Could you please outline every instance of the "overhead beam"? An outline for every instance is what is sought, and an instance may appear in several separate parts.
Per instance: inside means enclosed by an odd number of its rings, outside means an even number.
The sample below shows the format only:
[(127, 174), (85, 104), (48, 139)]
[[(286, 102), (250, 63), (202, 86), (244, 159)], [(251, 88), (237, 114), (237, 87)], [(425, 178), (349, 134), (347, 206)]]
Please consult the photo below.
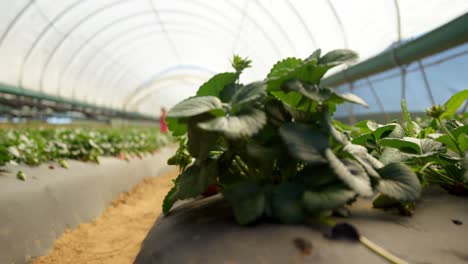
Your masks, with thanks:
[(136, 112), (126, 111), (121, 110), (108, 107), (100, 106), (76, 100), (72, 99), (64, 98), (52, 95), (37, 91), (27, 89), (23, 89), (9, 85), (0, 83), (0, 94), (7, 94), (32, 98), (42, 100), (53, 102), (58, 104), (63, 105), (74, 107), (80, 109), (81, 112), (94, 114), (96, 113), (102, 113), (108, 116), (112, 116), (124, 118), (128, 119), (149, 120), (157, 120), (155, 117)]
[(412, 62), (443, 51), (462, 44), (468, 42), (468, 13), (467, 13), (417, 38), (385, 51), (373, 57), (323, 79), (321, 83), (327, 86), (337, 86), (364, 78), (365, 77), (389, 70), (398, 66), (408, 64)]

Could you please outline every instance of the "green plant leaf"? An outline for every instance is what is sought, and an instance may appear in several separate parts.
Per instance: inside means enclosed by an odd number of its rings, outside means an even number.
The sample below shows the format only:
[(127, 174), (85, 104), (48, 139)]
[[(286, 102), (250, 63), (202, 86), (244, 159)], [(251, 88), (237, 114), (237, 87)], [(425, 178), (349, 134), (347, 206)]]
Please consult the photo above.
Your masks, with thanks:
[(326, 149), (325, 155), (329, 162), (329, 165), (337, 176), (350, 188), (359, 194), (363, 196), (371, 196), (373, 193), (370, 180), (364, 168), (357, 162), (353, 160), (347, 159), (340, 160), (338, 157), (337, 158), (331, 149)]
[(16, 175), (16, 177), (17, 179), (22, 181), (26, 181), (27, 177), (25, 173), (22, 171), (18, 171)]
[(233, 208), (234, 215), (236, 219), (239, 224), (248, 224), (252, 222), (261, 217), (264, 212), (266, 204), (266, 199), (265, 194), (261, 187), (256, 184), (252, 182), (240, 182), (227, 186), (223, 191), (223, 195), (226, 200), (230, 203)]
[(402, 203), (397, 200), (388, 196), (383, 194), (379, 194), (373, 201), (373, 206), (374, 208), (385, 209), (398, 207)]
[(286, 122), (290, 122), (292, 118), (290, 113), (288, 113), (288, 112), (281, 101), (274, 99), (270, 100), (268, 100), (265, 104), (265, 110), (268, 117), (268, 119), (272, 124), (276, 126), (280, 126), (284, 123)]
[(447, 150), (446, 149), (443, 145), (443, 144), (435, 140), (427, 138), (423, 138), (425, 139), (420, 139), (421, 152), (422, 154), (435, 153), (443, 153)]
[(316, 213), (321, 212), (327, 210), (331, 210), (342, 207), (349, 201), (356, 197), (356, 193), (342, 185), (335, 185), (323, 189), (319, 191), (305, 191), (302, 197), (302, 203), (305, 209), (311, 213)]
[(194, 116), (208, 112), (213, 110), (224, 109), (225, 105), (221, 101), (221, 100), (216, 97), (212, 96), (203, 96), (199, 97), (192, 97), (185, 100), (177, 104), (177, 105), (170, 109), (167, 115), (167, 118), (185, 118)]
[(309, 190), (313, 191), (318, 190), (318, 191), (332, 185), (341, 184), (341, 180), (338, 177), (333, 171), (328, 164), (324, 164), (319, 166), (311, 165), (307, 165), (301, 170), (297, 174), (294, 180), (305, 186)]
[(321, 88), (317, 85), (309, 84), (303, 82), (297, 79), (291, 79), (283, 83), (282, 88), (284, 92), (289, 93), (293, 91), (298, 93), (311, 100), (316, 101), (322, 103), (330, 97), (332, 93), (329, 89)]
[(391, 123), (395, 125), (395, 126), (392, 132), (385, 137), (392, 138), (402, 138), (406, 136), (406, 133), (403, 127), (397, 123)]
[(281, 91), (281, 86), (284, 81), (291, 79), (289, 76), (296, 68), (303, 64), (303, 60), (296, 58), (287, 58), (280, 61), (275, 64), (271, 69), (267, 77), (268, 87), (268, 91)]
[(314, 51), (307, 59), (307, 60), (311, 61), (309, 60), (314, 60), (318, 61), (320, 59), (321, 53), (321, 49), (318, 49)]
[(421, 186), (419, 182), (418, 178), (414, 172), (407, 166), (402, 163), (390, 163), (383, 167), (379, 172), (382, 178), (377, 185), (377, 189), (382, 193), (399, 201), (404, 202), (414, 201), (419, 198), (421, 191)]
[(178, 119), (174, 118), (166, 118), (166, 121), (169, 128), (172, 133), (173, 136), (180, 136), (184, 135), (187, 131), (187, 129), (188, 129), (186, 124), (180, 122)]
[(457, 93), (450, 98), (444, 105), (446, 109), (446, 110), (441, 116), (441, 118), (446, 118), (451, 116), (456, 113), (456, 112), (461, 105), (467, 100), (468, 96), (468, 88)]
[(460, 134), (457, 139), (457, 141), (461, 150), (464, 151), (466, 151), (468, 148), (468, 135), (464, 134)]
[(416, 134), (415, 131), (411, 117), (406, 104), (406, 100), (402, 98), (401, 102), (401, 106), (402, 110), (403, 118), (405, 121), (406, 130), (409, 136), (411, 137), (415, 137)]
[(273, 215), (284, 223), (290, 224), (303, 223), (305, 216), (301, 203), (302, 195), (305, 190), (304, 186), (299, 184), (291, 183), (286, 182), (279, 185), (274, 188), (272, 192), (272, 207)]
[(189, 167), (183, 172), (179, 176), (177, 179), (177, 191), (176, 189), (178, 199), (183, 199), (192, 198), (197, 196), (201, 194), (205, 191), (207, 187), (215, 183), (217, 175), (217, 164), (214, 160), (209, 160), (200, 165), (195, 164)]
[(403, 162), (405, 161), (410, 157), (406, 154), (402, 153), (396, 148), (388, 147), (384, 147), (382, 153), (380, 156), (379, 160), (385, 165), (390, 164), (388, 163)]
[(364, 120), (355, 124), (354, 127), (359, 128), (362, 134), (363, 133), (370, 133), (374, 131), (379, 127), (377, 123), (374, 121), (368, 120)]
[(216, 147), (216, 143), (219, 137), (217, 133), (209, 131), (206, 131), (200, 128), (199, 125), (208, 120), (214, 120), (212, 116), (208, 114), (204, 114), (197, 116), (193, 117), (188, 120), (188, 134), (187, 149), (191, 156), (200, 160), (204, 160), (208, 156), (210, 151)]
[(329, 141), (328, 137), (321, 133), (316, 129), (304, 124), (296, 123), (287, 123), (281, 126), (279, 131), (281, 136), (287, 147), (291, 155), (296, 158), (312, 164), (319, 163), (325, 163), (326, 161), (322, 154), (325, 149), (329, 147)]
[(276, 63), (271, 70), (266, 79), (268, 86), (267, 90), (277, 98), (292, 107), (297, 108), (302, 96), (296, 92), (285, 93), (282, 88), (284, 82), (292, 79), (296, 79), (306, 83), (318, 85), (320, 80), (329, 68), (334, 66), (330, 64), (317, 65), (317, 60), (316, 56), (311, 56), (305, 60), (302, 60), (294, 58), (289, 58)]
[(351, 144), (347, 144), (343, 147), (343, 151), (347, 152), (349, 154), (362, 166), (369, 176), (373, 177), (374, 178), (380, 178), (379, 174), (377, 173), (375, 169), (378, 168), (382, 168), (384, 165), (378, 160), (368, 153), (366, 148), (359, 145)]
[(369, 133), (370, 134), (363, 134), (351, 140), (353, 141), (350, 141), (354, 144), (356, 144), (364, 146), (375, 145), (375, 143), (373, 135)]
[(319, 64), (322, 64), (333, 67), (341, 64), (347, 62), (349, 62), (357, 60), (358, 56), (354, 51), (346, 49), (336, 49), (338, 50), (334, 50), (327, 53), (319, 59)]
[[(450, 139), (449, 135), (440, 135), (442, 136), (438, 136), (435, 140), (442, 143), (446, 146), (453, 151), (458, 152), (458, 150), (454, 142)], [(464, 125), (464, 126), (459, 127), (450, 131), (450, 133), (455, 137), (453, 138), (457, 139), (461, 136), (459, 135), (468, 135), (468, 125)]]
[(347, 102), (356, 104), (361, 105), (367, 108), (369, 106), (368, 105), (363, 99), (356, 95), (351, 93), (341, 93), (333, 92), (332, 96), (331, 96), (330, 100), (337, 104), (340, 104), (344, 102)]
[(266, 116), (264, 112), (258, 109), (254, 108), (245, 109), (235, 115), (231, 116), (218, 117), (208, 121), (199, 123), (200, 128), (206, 131), (213, 131), (220, 132), (230, 138), (235, 138), (246, 137), (251, 136), (257, 133), (266, 123)]
[(215, 75), (202, 85), (200, 87), (197, 92), (197, 96), (211, 96), (220, 97), (221, 93), (226, 86), (235, 83), (238, 77), (238, 74), (231, 72), (223, 72), (225, 73), (220, 73)]
[(419, 140), (415, 138), (405, 137), (401, 139), (397, 138), (385, 138), (378, 141), (378, 143), (382, 146), (384, 146), (396, 148), (403, 152), (409, 153), (412, 154), (421, 154), (421, 148)]
[(386, 124), (388, 125), (381, 126), (376, 129), (372, 134), (373, 135), (375, 140), (379, 140), (388, 136), (391, 134), (397, 125), (398, 124)]
[(164, 198), (163, 203), (162, 210), (164, 214), (170, 213), (169, 212), (172, 207), (173, 207), (174, 203), (178, 200), (177, 193), (177, 187), (178, 186), (174, 185)]
[(240, 87), (233, 95), (231, 101), (231, 105), (233, 109), (249, 106), (253, 104), (258, 104), (262, 102), (266, 95), (266, 82), (255, 82), (249, 84), (245, 86)]

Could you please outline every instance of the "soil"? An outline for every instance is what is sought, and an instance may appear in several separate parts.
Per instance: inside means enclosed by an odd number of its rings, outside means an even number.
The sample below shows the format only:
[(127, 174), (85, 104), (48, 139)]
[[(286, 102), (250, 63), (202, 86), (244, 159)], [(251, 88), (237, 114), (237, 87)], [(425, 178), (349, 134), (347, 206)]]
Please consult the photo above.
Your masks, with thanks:
[(80, 225), (75, 229), (66, 231), (55, 243), (53, 248), (47, 255), (36, 258), (32, 264), (52, 264), (56, 263), (65, 264), (70, 263), (105, 264), (109, 263), (116, 264), (128, 264), (133, 262), (140, 248), (142, 242), (157, 217), (161, 212), (161, 208), (164, 197), (173, 185), (172, 181), (178, 173), (174, 172), (163, 176), (146, 178), (128, 193), (122, 193), (105, 211), (102, 215), (90, 223), (85, 223)]

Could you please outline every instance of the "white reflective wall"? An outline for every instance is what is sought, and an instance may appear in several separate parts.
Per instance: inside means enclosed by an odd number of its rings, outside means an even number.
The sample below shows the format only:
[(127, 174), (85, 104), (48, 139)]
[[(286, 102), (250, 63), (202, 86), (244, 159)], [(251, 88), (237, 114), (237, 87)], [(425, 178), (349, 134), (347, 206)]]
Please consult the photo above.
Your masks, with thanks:
[[(349, 48), (358, 52), (363, 60), (378, 53), (399, 39), (395, 0), (274, 0), (118, 0), (0, 0), (0, 83), (6, 84), (103, 105), (135, 110), (158, 115), (160, 106), (170, 107), (182, 99), (194, 93), (199, 85), (215, 73), (229, 70), (229, 60), (234, 53), (250, 57), (253, 61), (254, 68), (247, 70), (242, 81), (251, 81), (264, 78), (273, 64), (279, 59), (290, 56), (305, 57), (318, 47), (325, 51), (337, 48)], [(409, 1), (399, 1), (401, 38), (406, 39), (422, 34), (443, 24), (468, 11), (468, 0), (413, 0)], [(450, 77), (436, 77), (442, 73), (431, 68), (426, 72), (434, 82), (434, 90), (439, 86), (437, 82)], [(379, 85), (375, 87), (383, 97), (387, 88)], [(408, 89), (409, 95), (420, 86), (415, 80), (414, 88)]]

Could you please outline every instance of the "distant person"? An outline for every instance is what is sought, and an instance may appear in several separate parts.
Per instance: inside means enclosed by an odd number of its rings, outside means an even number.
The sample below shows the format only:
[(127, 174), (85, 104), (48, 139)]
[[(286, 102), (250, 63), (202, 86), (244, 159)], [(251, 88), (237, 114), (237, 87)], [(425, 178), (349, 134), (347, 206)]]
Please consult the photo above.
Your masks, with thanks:
[(161, 109), (161, 115), (159, 120), (160, 122), (160, 132), (163, 133), (167, 133), (168, 131), (168, 127), (166, 121), (165, 121), (167, 113), (165, 108), (163, 106)]

